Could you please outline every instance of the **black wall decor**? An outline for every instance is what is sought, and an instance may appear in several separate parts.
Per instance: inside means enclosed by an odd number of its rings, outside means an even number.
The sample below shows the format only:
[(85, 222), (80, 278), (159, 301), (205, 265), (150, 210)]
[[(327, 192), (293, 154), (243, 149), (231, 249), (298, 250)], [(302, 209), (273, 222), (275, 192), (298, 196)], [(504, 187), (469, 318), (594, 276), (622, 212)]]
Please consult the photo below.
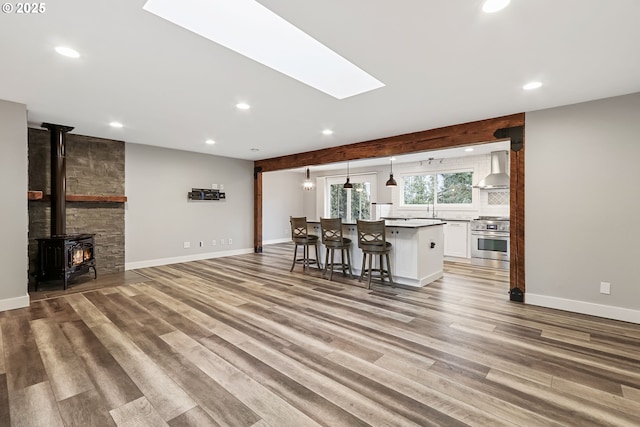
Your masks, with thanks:
[(225, 200), (226, 196), (225, 192), (220, 191), (216, 189), (203, 189), (193, 188), (188, 194), (188, 200), (206, 200), (208, 201), (213, 200)]

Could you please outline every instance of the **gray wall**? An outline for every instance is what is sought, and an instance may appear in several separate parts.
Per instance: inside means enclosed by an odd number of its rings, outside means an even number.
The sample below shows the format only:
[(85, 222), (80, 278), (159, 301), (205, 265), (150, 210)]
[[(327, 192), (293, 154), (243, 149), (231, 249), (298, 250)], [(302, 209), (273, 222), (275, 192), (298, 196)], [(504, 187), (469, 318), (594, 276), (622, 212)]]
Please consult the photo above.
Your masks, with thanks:
[(287, 240), (291, 237), (290, 225), (289, 220), (290, 216), (304, 216), (303, 201), (304, 197), (311, 195), (315, 195), (316, 189), (305, 191), (302, 186), (303, 181), (306, 177), (303, 173), (287, 171), (277, 171), (263, 173), (263, 244)]
[[(128, 143), (126, 147), (126, 193), (128, 200), (125, 209), (125, 261), (126, 269), (253, 251), (253, 162), (202, 154)], [(187, 201), (187, 193), (193, 188), (211, 188), (212, 184), (223, 184), (227, 197), (227, 201)], [(191, 244), (190, 249), (184, 249), (182, 244), (188, 240)], [(204, 247), (197, 246), (199, 241), (204, 241)], [(232, 244), (228, 245), (228, 239), (232, 239)], [(211, 245), (215, 238), (217, 245)]]
[[(627, 320), (640, 322), (640, 229), (636, 215), (640, 210), (640, 167), (640, 93), (529, 113), (526, 117), (526, 181), (525, 206), (527, 302)], [(611, 283), (611, 295), (599, 294), (602, 281)]]
[(2, 223), (3, 243), (0, 248), (0, 311), (28, 306), (29, 298), (27, 293), (28, 285), (28, 277), (27, 273), (28, 263), (27, 246), (28, 234), (27, 195), (27, 113), (25, 105), (0, 100), (0, 145), (2, 149), (0, 160), (0, 219)]

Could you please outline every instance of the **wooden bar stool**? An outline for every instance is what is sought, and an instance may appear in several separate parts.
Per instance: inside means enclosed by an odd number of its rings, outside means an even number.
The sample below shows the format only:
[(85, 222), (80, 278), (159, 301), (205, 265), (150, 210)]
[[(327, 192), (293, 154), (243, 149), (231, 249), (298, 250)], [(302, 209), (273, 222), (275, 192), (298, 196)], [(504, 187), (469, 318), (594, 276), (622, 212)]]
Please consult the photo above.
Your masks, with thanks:
[[(384, 283), (385, 276), (393, 286), (394, 284), (391, 273), (391, 267), (389, 254), (392, 248), (392, 244), (386, 241), (385, 220), (375, 221), (371, 221), (357, 220), (358, 245), (363, 253), (362, 269), (359, 281), (362, 281), (366, 274), (368, 281), (368, 289), (370, 289), (372, 276), (379, 279)], [(372, 260), (375, 255), (379, 256), (379, 268), (372, 268)], [(386, 270), (383, 266), (383, 254), (386, 259)], [(367, 257), (368, 255), (368, 268), (365, 268)], [(378, 272), (378, 276), (373, 276), (373, 272)]]
[[(348, 269), (350, 277), (353, 278), (351, 263), (350, 249), (352, 241), (348, 238), (343, 237), (341, 218), (321, 218), (321, 228), (322, 242), (325, 246), (325, 260), (324, 275), (330, 267), (329, 280), (333, 280), (332, 279), (335, 264), (334, 259), (336, 249), (341, 251), (341, 260), (337, 265), (341, 270), (345, 277)], [(345, 251), (347, 261), (345, 264)], [(331, 258), (329, 262), (329, 257)]]
[[(303, 263), (303, 271), (309, 268), (311, 264), (316, 264), (320, 271), (322, 267), (318, 259), (318, 253), (319, 239), (317, 235), (308, 234), (306, 217), (290, 217), (292, 239), (295, 244), (293, 262), (290, 271), (292, 271), (296, 263)], [(315, 247), (315, 259), (310, 259), (309, 247), (311, 246)], [(303, 247), (303, 258), (297, 258), (298, 254), (297, 254), (299, 245)]]

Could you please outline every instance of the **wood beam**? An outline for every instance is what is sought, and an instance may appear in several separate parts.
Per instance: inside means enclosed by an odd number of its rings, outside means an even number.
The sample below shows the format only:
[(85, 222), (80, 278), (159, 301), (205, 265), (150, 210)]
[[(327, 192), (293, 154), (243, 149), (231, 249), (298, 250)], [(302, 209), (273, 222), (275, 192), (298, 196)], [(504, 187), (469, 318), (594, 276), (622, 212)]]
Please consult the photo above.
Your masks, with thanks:
[(334, 147), (256, 161), (254, 165), (262, 168), (262, 172), (266, 172), (307, 166), (340, 162), (359, 159), (382, 157), (456, 147), (496, 141), (494, 134), (496, 130), (524, 125), (524, 113), (461, 124), (401, 135)]

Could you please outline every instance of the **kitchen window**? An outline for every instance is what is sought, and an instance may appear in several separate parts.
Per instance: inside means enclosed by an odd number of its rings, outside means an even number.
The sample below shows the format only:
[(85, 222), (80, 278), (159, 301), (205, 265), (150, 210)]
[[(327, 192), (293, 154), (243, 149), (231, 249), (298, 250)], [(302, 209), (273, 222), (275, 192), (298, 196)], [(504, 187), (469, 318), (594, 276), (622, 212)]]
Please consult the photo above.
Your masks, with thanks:
[(443, 172), (438, 173), (405, 175), (401, 176), (400, 204), (403, 206), (423, 206), (427, 205), (455, 207), (470, 207), (473, 202), (473, 193), (472, 189), (473, 175), (473, 171), (467, 170), (463, 171)]
[(372, 197), (375, 185), (376, 176), (371, 174), (364, 175), (350, 175), (350, 181), (354, 187), (351, 189), (343, 189), (345, 177), (330, 177), (326, 178), (327, 182), (325, 193), (326, 200), (325, 207), (325, 217), (336, 218), (340, 218), (345, 222), (354, 222), (358, 219), (371, 219), (371, 207)]

